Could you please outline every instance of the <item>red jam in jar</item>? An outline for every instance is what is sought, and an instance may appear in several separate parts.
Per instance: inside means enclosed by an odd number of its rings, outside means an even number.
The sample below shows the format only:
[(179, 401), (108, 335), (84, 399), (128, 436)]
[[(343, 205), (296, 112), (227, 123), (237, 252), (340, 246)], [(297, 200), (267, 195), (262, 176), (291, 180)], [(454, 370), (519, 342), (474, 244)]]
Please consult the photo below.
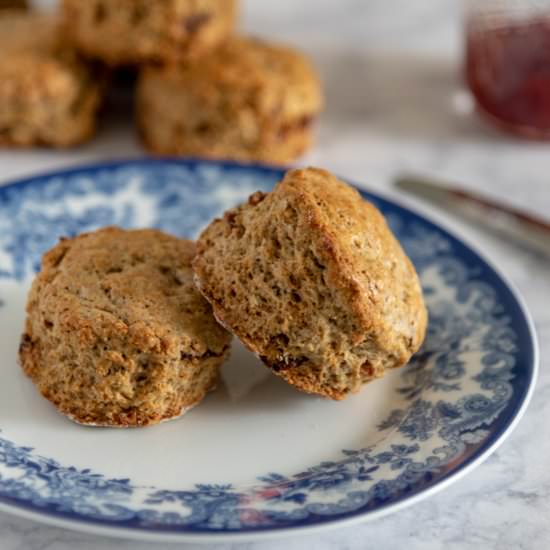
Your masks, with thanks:
[(466, 76), (468, 84), (476, 100), (478, 110), (502, 128), (531, 139), (550, 139), (550, 17), (538, 16), (525, 20), (506, 22), (506, 18), (501, 21), (484, 22), (482, 17), (478, 19), (474, 17), (467, 23), (466, 68)]

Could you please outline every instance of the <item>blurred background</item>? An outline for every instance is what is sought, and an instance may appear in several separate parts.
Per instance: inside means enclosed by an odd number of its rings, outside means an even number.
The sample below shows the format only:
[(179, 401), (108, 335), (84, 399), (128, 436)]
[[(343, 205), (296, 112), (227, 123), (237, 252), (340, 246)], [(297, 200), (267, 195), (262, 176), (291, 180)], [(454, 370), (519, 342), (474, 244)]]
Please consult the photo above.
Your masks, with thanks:
[[(405, 171), (433, 174), (459, 182), (464, 186), (496, 193), (506, 202), (512, 195), (514, 204), (543, 213), (547, 199), (541, 195), (547, 188), (548, 146), (543, 143), (521, 140), (497, 130), (476, 115), (463, 79), (464, 37), (464, 2), (453, 0), (418, 0), (411, 4), (393, 0), (292, 1), (246, 0), (242, 2), (240, 26), (245, 32), (292, 45), (311, 56), (322, 78), (327, 104), (319, 122), (317, 147), (298, 164), (320, 164), (345, 176), (367, 182), (370, 186), (387, 188), (394, 175)], [(69, 151), (0, 151), (0, 160), (5, 180), (33, 170), (102, 158), (135, 156), (144, 152), (132, 128), (132, 97), (121, 97), (102, 121), (99, 134), (90, 143)], [(33, 5), (50, 9), (57, 4), (54, 0), (34, 0)]]

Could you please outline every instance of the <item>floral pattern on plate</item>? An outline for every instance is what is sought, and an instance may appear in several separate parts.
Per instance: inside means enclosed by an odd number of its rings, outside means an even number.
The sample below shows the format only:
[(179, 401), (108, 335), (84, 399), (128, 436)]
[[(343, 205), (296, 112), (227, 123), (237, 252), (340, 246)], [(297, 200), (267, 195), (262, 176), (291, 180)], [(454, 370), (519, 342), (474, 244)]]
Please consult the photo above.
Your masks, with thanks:
[[(291, 476), (270, 471), (245, 487), (204, 483), (192, 487), (164, 488), (142, 486), (129, 479), (110, 479), (98, 472), (62, 464), (0, 435), (0, 503), (70, 520), (165, 533), (245, 532), (314, 525), (383, 510), (429, 490), (486, 455), (503, 436), (525, 403), (535, 376), (535, 346), (532, 331), (521, 305), (511, 290), (483, 259), (449, 234), (414, 213), (381, 198), (367, 193), (363, 194), (380, 207), (419, 271), (431, 316), (425, 345), (402, 372), (398, 391), (405, 406), (388, 411), (387, 417), (378, 425), (379, 441), (365, 448), (343, 449), (339, 460), (321, 462)], [(62, 235), (69, 236), (104, 225), (153, 226), (183, 236), (193, 237), (208, 221), (258, 189), (268, 191), (283, 173), (276, 169), (209, 162), (144, 160), (93, 166), (34, 178), (0, 189), (0, 314), (9, 294), (2, 292), (2, 282), (25, 282), (39, 267), (40, 255)]]

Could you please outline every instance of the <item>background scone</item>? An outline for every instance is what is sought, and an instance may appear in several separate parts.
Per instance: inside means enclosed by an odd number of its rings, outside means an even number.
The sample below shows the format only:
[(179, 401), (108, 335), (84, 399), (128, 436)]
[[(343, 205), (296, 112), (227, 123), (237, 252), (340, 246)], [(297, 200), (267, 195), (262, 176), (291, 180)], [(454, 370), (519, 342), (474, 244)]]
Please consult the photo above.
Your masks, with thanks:
[(126, 231), (116, 228), (108, 228), (62, 241), (44, 256), (41, 271), (36, 277), (28, 298), (26, 325), (20, 348), (20, 361), (25, 372), (34, 381), (41, 393), (63, 413), (79, 423), (108, 426), (143, 426), (178, 416), (200, 401), (216, 383), (219, 366), (228, 354), (230, 335), (216, 323), (209, 305), (193, 286), (191, 261), (195, 251), (194, 244), (153, 230)]
[(290, 171), (270, 194), (256, 193), (244, 204), (212, 222), (200, 236), (193, 265), (198, 286), (212, 305), (219, 321), (231, 330), (277, 374), (299, 389), (338, 400), (359, 389), (360, 385), (384, 374), (384, 370), (405, 364), (422, 343), (426, 329), (427, 315), (417, 274), (378, 210), (360, 197), (359, 193), (324, 170), (310, 169)]
[(53, 16), (14, 10), (0, 11), (0, 144), (23, 146), (35, 145), (68, 146), (82, 142), (92, 135), (96, 125), (96, 113), (99, 103), (100, 91), (94, 71), (79, 59), (73, 50), (64, 43), (60, 33), (59, 21)]
[(237, 0), (62, 0), (66, 32), (73, 42), (84, 53), (112, 65), (120, 65), (151, 61), (176, 61), (198, 57), (208, 52), (225, 40), (233, 31), (237, 9)]
[(194, 63), (144, 68), (138, 85), (137, 118), (145, 145), (154, 152), (161, 154), (199, 156), (276, 163), (285, 163), (294, 159), (311, 146), (313, 134), (313, 124), (322, 107), (321, 89), (313, 67), (303, 55), (289, 48), (269, 44), (248, 38), (236, 37), (210, 55)]

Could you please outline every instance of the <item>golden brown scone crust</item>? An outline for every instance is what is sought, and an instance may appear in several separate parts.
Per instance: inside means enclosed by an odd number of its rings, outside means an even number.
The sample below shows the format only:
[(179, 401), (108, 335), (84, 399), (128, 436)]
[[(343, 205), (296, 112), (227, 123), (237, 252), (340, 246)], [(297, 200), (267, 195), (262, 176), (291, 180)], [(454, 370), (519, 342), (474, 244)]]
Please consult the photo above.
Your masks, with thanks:
[(100, 100), (100, 88), (94, 71), (80, 59), (63, 41), (58, 20), (55, 16), (12, 10), (0, 11), (0, 144), (18, 146), (43, 145), (59, 147), (66, 147), (86, 141), (94, 132), (96, 125), (96, 114)]
[(158, 62), (173, 62), (198, 58), (210, 52), (230, 36), (234, 26), (238, 7), (237, 0), (63, 0), (62, 4), (66, 33), (77, 48), (85, 54), (111, 65), (125, 65), (151, 61)]
[(227, 212), (223, 218), (213, 221), (199, 237), (194, 265), (196, 284), (212, 305), (217, 319), (236, 335), (278, 375), (301, 390), (339, 400), (358, 390), (361, 384), (383, 375), (385, 370), (405, 364), (422, 343), (427, 323), (427, 315), (417, 274), (378, 210), (360, 197), (359, 193), (324, 170), (310, 168), (290, 171), (270, 194), (253, 194), (247, 203)]
[(320, 84), (314, 69), (306, 57), (287, 47), (269, 44), (245, 37), (235, 37), (207, 57), (195, 63), (145, 68), (142, 72), (138, 86), (137, 115), (139, 126), (146, 146), (156, 154), (185, 155), (232, 159), (244, 161), (262, 161), (277, 164), (286, 163), (296, 158), (311, 146), (314, 122), (322, 107), (323, 101)]
[(112, 227), (61, 241), (43, 257), (42, 267), (33, 284), (28, 299), (26, 325), (20, 348), (21, 366), (43, 395), (63, 413), (79, 423), (114, 427), (143, 426), (178, 416), (200, 401), (216, 383), (218, 368), (228, 354), (230, 335), (216, 323), (209, 305), (193, 286), (191, 264), (195, 249), (193, 242), (178, 239), (155, 230), (126, 231)]

